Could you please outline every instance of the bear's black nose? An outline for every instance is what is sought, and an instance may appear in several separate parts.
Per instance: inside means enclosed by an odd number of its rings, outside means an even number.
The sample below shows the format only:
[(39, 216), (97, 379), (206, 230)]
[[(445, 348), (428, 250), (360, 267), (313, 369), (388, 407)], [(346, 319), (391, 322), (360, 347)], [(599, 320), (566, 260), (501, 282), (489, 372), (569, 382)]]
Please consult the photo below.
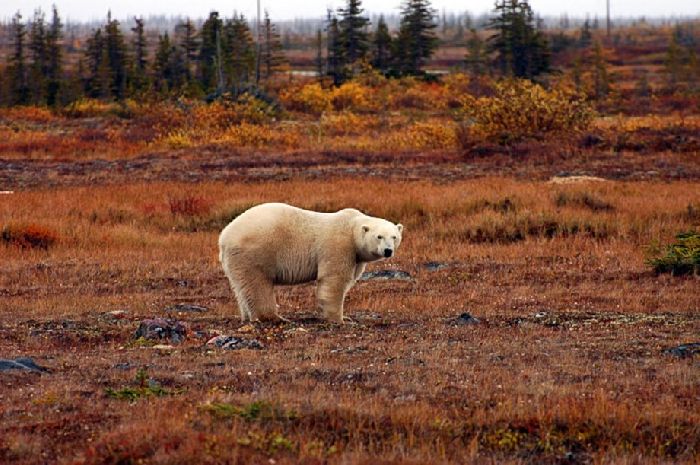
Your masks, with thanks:
[(388, 248), (384, 249), (384, 256), (387, 258), (391, 257), (393, 252), (392, 249)]

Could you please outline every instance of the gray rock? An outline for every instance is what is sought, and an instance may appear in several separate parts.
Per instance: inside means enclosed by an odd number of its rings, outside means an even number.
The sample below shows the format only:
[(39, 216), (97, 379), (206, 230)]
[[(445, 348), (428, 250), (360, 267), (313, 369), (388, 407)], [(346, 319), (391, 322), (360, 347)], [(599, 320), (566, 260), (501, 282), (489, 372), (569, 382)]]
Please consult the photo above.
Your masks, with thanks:
[(36, 364), (32, 358), (26, 357), (20, 357), (13, 360), (9, 359), (0, 359), (0, 371), (19, 370), (29, 371), (36, 372), (47, 372), (47, 369)]
[(200, 313), (205, 312), (209, 309), (202, 306), (190, 304), (177, 304), (166, 308), (167, 311), (184, 312)]
[(450, 324), (457, 326), (468, 325), (475, 325), (480, 323), (481, 321), (477, 318), (473, 316), (466, 312), (453, 319), (449, 320)]
[(681, 358), (689, 358), (694, 356), (700, 353), (700, 341), (695, 343), (689, 343), (680, 345), (676, 347), (665, 349), (664, 352), (671, 355)]
[(227, 350), (250, 349), (254, 349), (259, 350), (265, 348), (257, 339), (246, 339), (239, 337), (224, 335), (213, 337), (208, 341), (207, 345)]
[(423, 264), (423, 267), (429, 271), (436, 271), (448, 268), (449, 264), (434, 261), (430, 261)]
[(134, 335), (135, 339), (142, 338), (152, 340), (169, 340), (171, 343), (178, 344), (184, 341), (187, 335), (187, 327), (182, 323), (174, 319), (156, 318), (150, 319), (142, 320), (137, 330)]
[(409, 273), (404, 271), (398, 270), (378, 270), (376, 271), (366, 272), (362, 274), (358, 280), (360, 281), (371, 280), (392, 280), (411, 281), (412, 279)]

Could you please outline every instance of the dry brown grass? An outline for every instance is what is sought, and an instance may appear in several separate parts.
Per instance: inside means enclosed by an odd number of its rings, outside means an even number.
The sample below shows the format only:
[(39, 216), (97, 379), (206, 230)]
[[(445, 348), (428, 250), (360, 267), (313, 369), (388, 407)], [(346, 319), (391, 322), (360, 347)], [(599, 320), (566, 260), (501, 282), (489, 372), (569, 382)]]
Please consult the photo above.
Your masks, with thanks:
[[(475, 463), (695, 463), (700, 453), (697, 361), (677, 359), (661, 352), (664, 348), (695, 340), (700, 332), (698, 280), (655, 275), (644, 265), (644, 245), (699, 225), (688, 209), (699, 202), (697, 182), (606, 182), (559, 185), (494, 178), (438, 184), (424, 181), (397, 183), (356, 177), (331, 181), (296, 180), (250, 183), (139, 183), (101, 187), (90, 186), (19, 192), (1, 199), (0, 225), (31, 224), (54, 232), (62, 239), (45, 250), (0, 243), (0, 353), (7, 357), (30, 356), (53, 371), (47, 374), (3, 373), (0, 392), (0, 461), (18, 463), (273, 463)], [(402, 269), (414, 276), (411, 282), (361, 282), (349, 293), (347, 313), (359, 323), (336, 328), (313, 320), (313, 285), (284, 288), (277, 294), (283, 313), (294, 322), (285, 326), (257, 326), (251, 335), (265, 343), (265, 350), (211, 351), (194, 331), (235, 333), (240, 326), (234, 302), (216, 258), (217, 230), (250, 205), (265, 201), (281, 201), (325, 211), (351, 206), (406, 224), (406, 238), (396, 259), (370, 267)], [(174, 351), (161, 351), (134, 343), (132, 336), (141, 318), (166, 315), (166, 307), (183, 301), (208, 306), (208, 312), (176, 314), (192, 331), (190, 338)], [(140, 386), (136, 372), (142, 368), (169, 393), (128, 402), (110, 397), (106, 390)], [(465, 310), (482, 319), (479, 326), (450, 326), (447, 321)], [(106, 319), (105, 311), (127, 309), (126, 319)], [(430, 260), (448, 264), (446, 269), (430, 271), (423, 266)]]

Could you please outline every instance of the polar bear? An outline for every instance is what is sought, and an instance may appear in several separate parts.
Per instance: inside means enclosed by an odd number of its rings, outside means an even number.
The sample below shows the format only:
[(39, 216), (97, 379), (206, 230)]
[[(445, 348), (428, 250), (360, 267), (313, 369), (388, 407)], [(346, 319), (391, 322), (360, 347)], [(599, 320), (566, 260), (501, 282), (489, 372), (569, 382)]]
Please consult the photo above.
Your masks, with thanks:
[(333, 213), (319, 213), (280, 203), (266, 203), (251, 208), (240, 215), (223, 229), (219, 237), (219, 258), (237, 300), (242, 320), (284, 320), (278, 314), (273, 288), (277, 284), (289, 285), (317, 281), (317, 303), (328, 322), (343, 323), (343, 303), (346, 294), (363, 272), (367, 263), (393, 256), (402, 240), (403, 226), (380, 218), (368, 216), (355, 209), (346, 209)]

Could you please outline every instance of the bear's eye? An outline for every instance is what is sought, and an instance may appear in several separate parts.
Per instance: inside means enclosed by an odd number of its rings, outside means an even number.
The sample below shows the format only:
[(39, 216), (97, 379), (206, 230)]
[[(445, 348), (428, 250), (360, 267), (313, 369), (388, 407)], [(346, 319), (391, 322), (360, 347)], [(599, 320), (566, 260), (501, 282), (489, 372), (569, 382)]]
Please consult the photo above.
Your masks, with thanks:
[(378, 235), (377, 238), (377, 239), (382, 240), (383, 238), (383, 236), (382, 235)]
[(396, 240), (396, 236), (392, 236), (391, 239)]

